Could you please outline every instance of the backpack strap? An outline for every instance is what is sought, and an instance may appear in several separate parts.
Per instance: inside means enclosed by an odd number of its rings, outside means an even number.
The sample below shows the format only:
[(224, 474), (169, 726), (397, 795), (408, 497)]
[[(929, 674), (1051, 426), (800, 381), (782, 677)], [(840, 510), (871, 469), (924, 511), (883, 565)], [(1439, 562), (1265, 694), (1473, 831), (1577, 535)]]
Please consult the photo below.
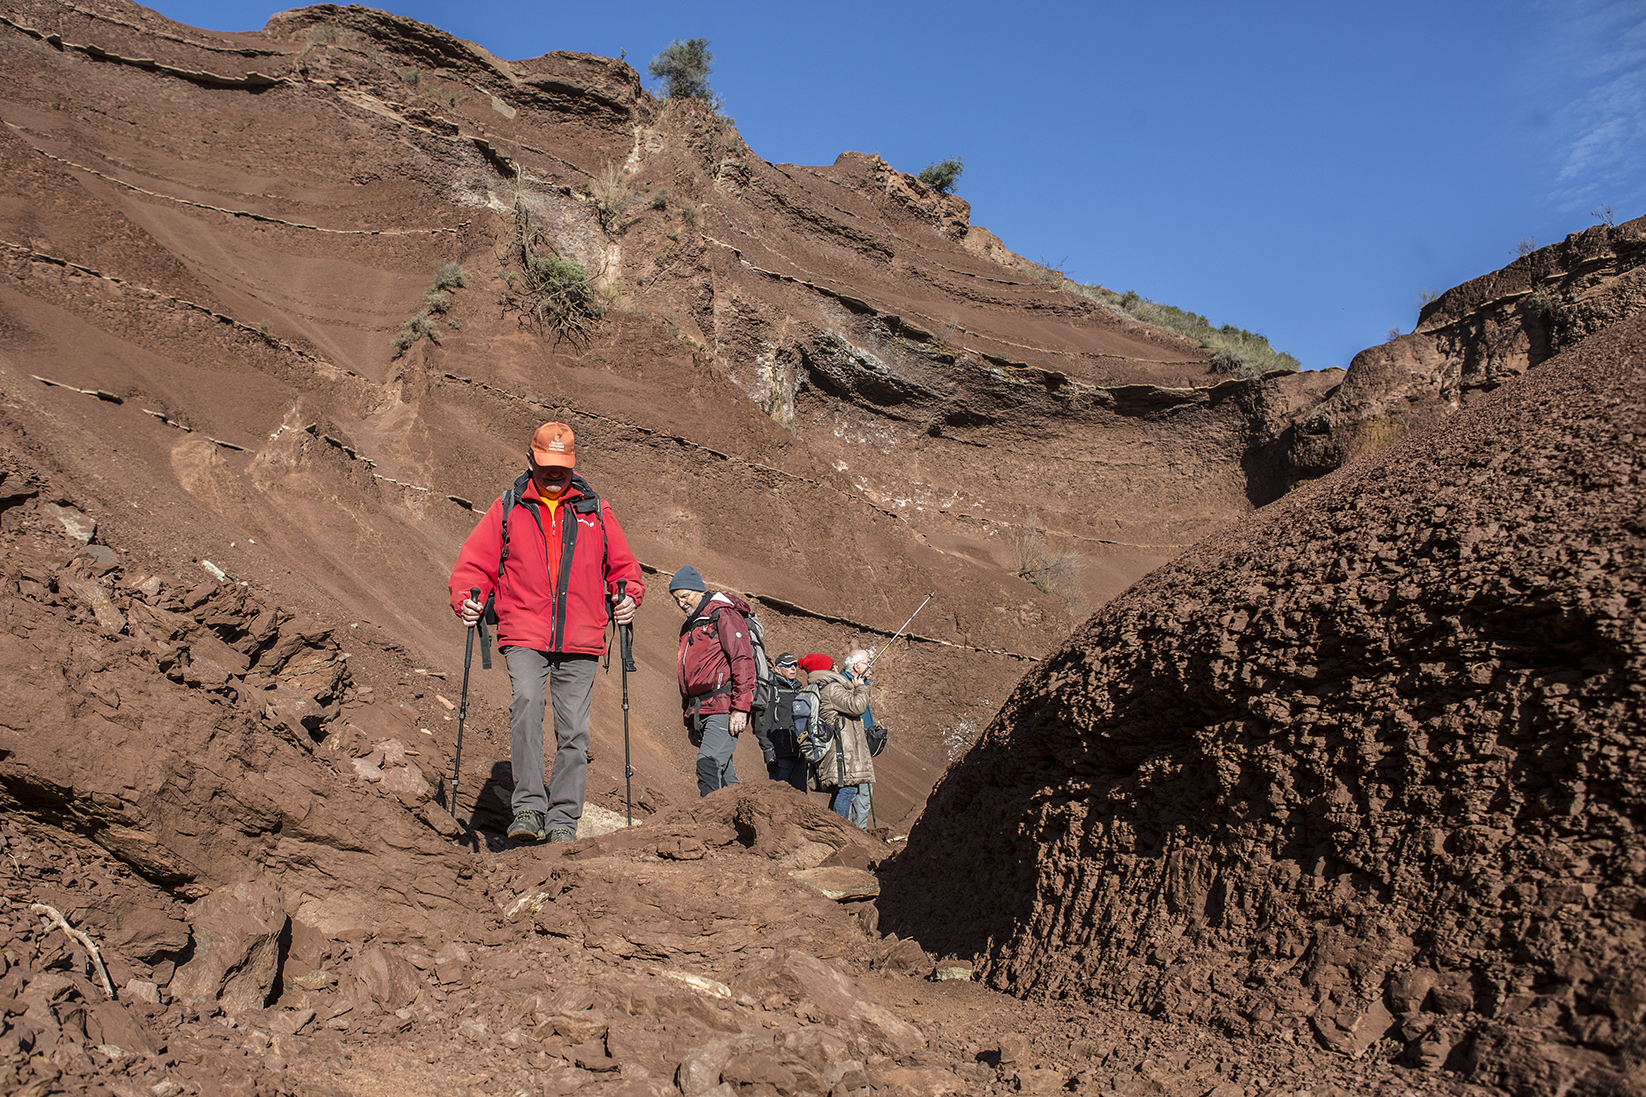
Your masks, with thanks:
[(686, 635), (688, 647), (696, 641), (690, 635), (699, 622), (707, 621), (710, 628), (710, 636), (718, 640), (719, 613), (727, 606), (721, 605), (715, 607), (706, 614), (692, 614), (682, 626), (682, 634)]
[(571, 504), (574, 513), (586, 514), (591, 513), (595, 516), (602, 530), (603, 547), (601, 576), (604, 583), (609, 566), (609, 538), (605, 526), (602, 499), (589, 483), (581, 475), (574, 473), (572, 479), (572, 485), (580, 490), (581, 496)]
[[(497, 575), (501, 581), (510, 552), (509, 541), (509, 517), (515, 505), (525, 506), (531, 513), (541, 533), (543, 529), (538, 503), (524, 496), (524, 490), (531, 480), (529, 471), (517, 478), (513, 486), (501, 494), (501, 547)], [(609, 537), (605, 528), (602, 500), (584, 478), (574, 473), (571, 484), (582, 492), (581, 497), (571, 503), (569, 508), (576, 514), (594, 514), (601, 528), (603, 541), (602, 564), (602, 580), (609, 567)]]
[(527, 507), (542, 533), (542, 523), (537, 505), (523, 496), (523, 492), (530, 479), (529, 471), (517, 478), (513, 486), (502, 494), (500, 498), (501, 545), (497, 576), (498, 580), (502, 579), (506, 563), (510, 553), (509, 540), (509, 518), (515, 505), (522, 505)]

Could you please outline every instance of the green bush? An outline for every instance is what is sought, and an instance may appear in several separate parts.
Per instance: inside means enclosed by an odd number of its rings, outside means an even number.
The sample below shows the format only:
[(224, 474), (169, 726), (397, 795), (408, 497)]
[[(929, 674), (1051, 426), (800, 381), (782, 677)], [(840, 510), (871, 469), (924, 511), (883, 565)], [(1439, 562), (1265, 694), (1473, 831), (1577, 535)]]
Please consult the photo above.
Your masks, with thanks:
[(1215, 328), (1201, 315), (1151, 301), (1131, 290), (1119, 295), (1099, 286), (1081, 286), (1070, 281), (1064, 286), (1130, 318), (1198, 339), (1203, 347), (1213, 351), (1211, 365), (1214, 372), (1252, 377), (1276, 370), (1298, 371), (1302, 365), (1293, 355), (1273, 349), (1265, 337), (1228, 324)]
[(458, 263), (446, 263), (439, 267), (429, 288), (431, 292), (466, 287), (467, 283), (466, 274)]
[(552, 245), (541, 239), (523, 202), (516, 201), (517, 232), (511, 246), (512, 256), (519, 269), (506, 272), (505, 278), (510, 288), (506, 303), (520, 311), (526, 319), (557, 336), (586, 344), (603, 314), (604, 306), (585, 268), (554, 253)]
[(943, 194), (950, 194), (964, 171), (964, 159), (959, 157), (951, 157), (927, 165), (917, 176), (920, 181)]
[(593, 201), (597, 218), (605, 232), (614, 235), (621, 235), (625, 227), (625, 219), (630, 211), (641, 201), (641, 196), (631, 189), (624, 180), (624, 172), (622, 168), (614, 164), (601, 174), (590, 179), (589, 193)]
[[(444, 315), (451, 307), (452, 299), (447, 290), (467, 286), (466, 275), (459, 264), (447, 263), (437, 268), (432, 281), (425, 291), (423, 309), (403, 323), (391, 343), (396, 358), (403, 354), (420, 339), (425, 338), (439, 345), (438, 330), (432, 317)], [(448, 326), (455, 331), (462, 325), (454, 319), (447, 319)]]
[(403, 323), (399, 331), (392, 342), (396, 358), (404, 353), (421, 338), (427, 338), (435, 344), (439, 344), (438, 331), (431, 321), (427, 312), (420, 312)]
[(648, 64), (651, 76), (664, 80), (667, 97), (673, 99), (695, 99), (718, 109), (718, 102), (707, 81), (712, 68), (713, 55), (709, 50), (709, 40), (700, 37), (684, 41), (675, 38)]
[(549, 328), (561, 329), (579, 315), (598, 313), (598, 305), (586, 269), (579, 264), (552, 255), (532, 258), (524, 275), (532, 297), (528, 309), (534, 318)]

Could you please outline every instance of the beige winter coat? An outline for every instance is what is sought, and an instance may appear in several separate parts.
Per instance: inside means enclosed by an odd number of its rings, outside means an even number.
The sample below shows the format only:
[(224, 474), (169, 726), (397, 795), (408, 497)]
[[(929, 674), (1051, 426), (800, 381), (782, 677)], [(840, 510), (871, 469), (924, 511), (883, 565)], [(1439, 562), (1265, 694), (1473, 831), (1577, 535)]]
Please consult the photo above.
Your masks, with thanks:
[(874, 782), (874, 766), (861, 718), (870, 705), (870, 689), (867, 681), (850, 681), (832, 669), (809, 672), (808, 683), (819, 685), (820, 706), (823, 711), (825, 728), (838, 724), (839, 733), (813, 769), (819, 788), (831, 789)]

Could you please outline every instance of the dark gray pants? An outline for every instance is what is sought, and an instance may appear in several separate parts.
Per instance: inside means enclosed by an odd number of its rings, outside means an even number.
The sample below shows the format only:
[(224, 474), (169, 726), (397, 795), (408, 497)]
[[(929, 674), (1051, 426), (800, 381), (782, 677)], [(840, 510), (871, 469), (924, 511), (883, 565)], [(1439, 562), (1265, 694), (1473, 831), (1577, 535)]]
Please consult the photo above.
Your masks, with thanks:
[[(502, 649), (514, 689), (511, 707), (511, 762), (514, 784), (512, 807), (516, 813), (526, 810), (546, 812), (546, 828), (567, 827), (575, 833), (583, 811), (592, 689), (598, 667), (596, 655), (554, 655), (528, 648), (510, 647)], [(556, 748), (550, 783), (545, 791), (544, 724), (546, 701), (552, 701)]]
[(733, 761), (737, 738), (730, 734), (730, 713), (723, 713), (703, 717), (704, 731), (700, 744), (696, 768), (700, 796), (706, 796), (711, 792), (738, 782)]

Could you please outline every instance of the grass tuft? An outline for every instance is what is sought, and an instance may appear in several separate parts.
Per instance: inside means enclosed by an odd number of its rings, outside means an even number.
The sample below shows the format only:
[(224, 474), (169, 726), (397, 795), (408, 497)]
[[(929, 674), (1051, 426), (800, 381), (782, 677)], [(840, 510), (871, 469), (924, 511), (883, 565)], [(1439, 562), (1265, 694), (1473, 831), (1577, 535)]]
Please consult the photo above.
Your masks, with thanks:
[(587, 345), (604, 312), (604, 303), (583, 265), (560, 257), (534, 227), (525, 202), (516, 199), (516, 234), (510, 246), (510, 257), (518, 268), (506, 272), (505, 279), (509, 287), (505, 300), (506, 304), (520, 311), (525, 319), (560, 338)]
[[(457, 263), (446, 263), (439, 267), (425, 292), (423, 309), (403, 323), (391, 342), (394, 359), (406, 353), (418, 340), (425, 338), (439, 346), (439, 330), (433, 318), (444, 315), (453, 304), (449, 289), (466, 286), (468, 277)], [(458, 330), (462, 325), (454, 318), (449, 318), (446, 323), (451, 330)]]
[[(1202, 315), (1152, 301), (1131, 290), (1119, 295), (1100, 286), (1084, 286), (1065, 279), (1062, 285), (1129, 318), (1198, 339), (1203, 347), (1213, 351), (1211, 366), (1214, 372), (1238, 376), (1255, 377), (1274, 370), (1296, 371), (1302, 368), (1300, 362), (1290, 354), (1275, 350), (1264, 336), (1227, 324), (1215, 327)], [(1048, 272), (1053, 279), (1063, 277), (1055, 272)]]
[(599, 175), (590, 178), (589, 192), (594, 204), (596, 216), (604, 231), (611, 235), (621, 235), (627, 226), (626, 219), (631, 210), (641, 201), (641, 197), (625, 181), (626, 172), (619, 166), (614, 164)]

